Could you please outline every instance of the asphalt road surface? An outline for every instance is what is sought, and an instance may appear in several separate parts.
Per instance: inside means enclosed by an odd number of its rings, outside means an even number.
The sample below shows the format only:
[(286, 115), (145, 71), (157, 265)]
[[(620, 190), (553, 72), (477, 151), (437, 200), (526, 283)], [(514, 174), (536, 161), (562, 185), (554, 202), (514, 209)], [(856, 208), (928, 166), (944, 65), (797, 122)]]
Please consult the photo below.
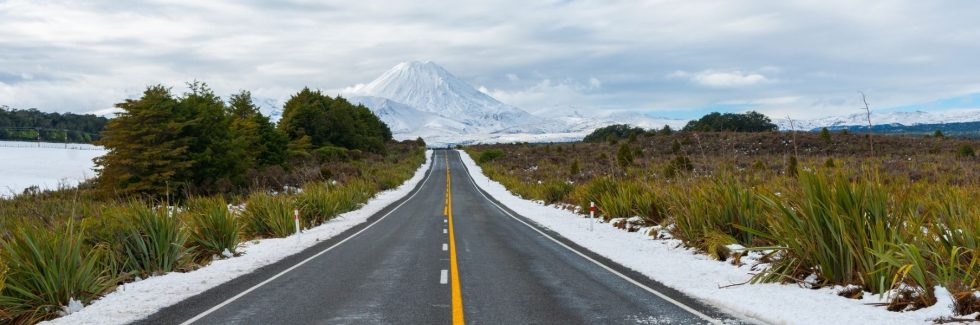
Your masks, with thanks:
[(549, 231), (542, 229), (493, 200), (473, 183), (456, 151), (435, 150), (432, 166), (424, 180), (406, 197), (386, 208), (361, 225), (297, 254), (160, 311), (139, 322), (150, 324), (363, 324), (602, 324), (698, 324), (740, 321), (582, 248)]

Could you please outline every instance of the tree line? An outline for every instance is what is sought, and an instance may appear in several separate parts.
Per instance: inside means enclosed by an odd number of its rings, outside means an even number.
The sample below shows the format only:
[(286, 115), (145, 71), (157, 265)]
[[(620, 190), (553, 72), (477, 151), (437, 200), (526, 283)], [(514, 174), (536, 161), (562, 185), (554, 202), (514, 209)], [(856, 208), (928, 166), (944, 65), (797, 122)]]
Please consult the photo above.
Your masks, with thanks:
[(42, 112), (36, 109), (17, 109), (6, 106), (0, 106), (0, 140), (33, 141), (37, 140), (49, 142), (62, 142), (89, 143), (98, 139), (108, 120), (107, 118), (90, 114), (58, 113), (52, 113)]
[(340, 97), (332, 98), (316, 90), (302, 89), (285, 103), (283, 115), (277, 124), (261, 113), (248, 90), (231, 95), (226, 103), (203, 82), (188, 83), (189, 91), (175, 96), (169, 87), (158, 85), (148, 87), (140, 98), (127, 100), (115, 106), (123, 111), (108, 122), (100, 140), (95, 143), (104, 146), (109, 152), (96, 160), (99, 176), (95, 185), (104, 193), (120, 196), (139, 196), (162, 197), (171, 193), (202, 194), (225, 193), (247, 186), (252, 175), (271, 169), (288, 171), (302, 165), (317, 165), (326, 160), (362, 153), (384, 154), (392, 135), (387, 126), (363, 105), (354, 105)]
[[(766, 116), (753, 110), (746, 113), (724, 113), (712, 112), (696, 120), (689, 121), (681, 131), (686, 132), (765, 132), (777, 131), (777, 126)], [(605, 141), (614, 142), (625, 139), (634, 139), (639, 136), (670, 135), (675, 131), (666, 125), (660, 130), (655, 129), (649, 130), (624, 124), (616, 124), (596, 129), (584, 138), (584, 142), (596, 143)]]

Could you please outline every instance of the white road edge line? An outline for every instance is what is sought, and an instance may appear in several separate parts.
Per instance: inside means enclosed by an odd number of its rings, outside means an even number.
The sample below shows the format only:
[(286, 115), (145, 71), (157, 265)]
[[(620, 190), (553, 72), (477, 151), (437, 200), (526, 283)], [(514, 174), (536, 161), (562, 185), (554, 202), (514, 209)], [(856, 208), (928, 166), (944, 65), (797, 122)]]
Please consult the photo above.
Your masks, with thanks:
[(448, 244), (444, 244), (446, 243), (442, 244), (442, 249), (443, 251), (447, 251), (448, 249)]
[(448, 270), (442, 269), (440, 275), (440, 284), (447, 284), (448, 282)]
[(435, 170), (435, 152), (433, 152), (433, 163), (418, 189), (407, 198), (394, 208), (384, 215), (364, 228), (357, 232), (329, 247), (281, 272), (250, 288), (236, 295), (190, 319), (181, 323), (180, 325), (188, 325), (193, 323), (227, 305), (270, 282), (320, 256), (357, 236), (371, 227), (381, 221), (404, 205), (420, 192), (430, 177), (433, 170)]
[[(467, 173), (468, 178), (470, 182), (484, 198), (502, 212), (554, 242), (591, 262), (629, 282), (677, 306), (694, 315), (714, 324), (724, 324), (721, 320), (715, 319), (696, 310), (676, 300), (633, 279), (586, 255), (554, 238), (533, 226), (516, 217), (501, 207), (495, 202), (485, 195), (476, 183), (465, 164), (462, 164), (462, 158), (459, 158), (460, 162)], [(458, 150), (455, 151), (460, 155), (466, 154)]]

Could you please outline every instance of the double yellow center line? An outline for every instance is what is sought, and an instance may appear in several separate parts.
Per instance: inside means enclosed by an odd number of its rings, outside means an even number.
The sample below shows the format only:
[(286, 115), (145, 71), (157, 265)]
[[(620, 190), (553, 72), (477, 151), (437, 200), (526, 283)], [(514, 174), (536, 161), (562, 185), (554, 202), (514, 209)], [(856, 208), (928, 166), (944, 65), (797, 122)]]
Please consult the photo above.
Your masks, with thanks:
[(452, 209), (451, 180), (451, 175), (449, 165), (448, 150), (445, 156), (446, 170), (446, 202), (444, 212), (448, 220), (448, 235), (450, 260), (451, 290), (452, 324), (465, 324), (464, 317), (461, 291), (459, 278), (459, 274), (454, 233)]

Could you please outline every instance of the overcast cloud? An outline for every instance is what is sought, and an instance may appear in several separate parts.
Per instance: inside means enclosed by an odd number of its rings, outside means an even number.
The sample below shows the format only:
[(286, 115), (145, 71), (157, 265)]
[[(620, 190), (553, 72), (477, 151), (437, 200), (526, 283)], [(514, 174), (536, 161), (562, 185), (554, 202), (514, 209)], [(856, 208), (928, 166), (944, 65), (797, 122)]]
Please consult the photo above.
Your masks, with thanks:
[(305, 85), (333, 92), (358, 83), (366, 83), (403, 60), (431, 60), (502, 101), (536, 113), (564, 113), (573, 111), (622, 110), (645, 112), (652, 115), (691, 118), (711, 110), (738, 111), (753, 109), (778, 117), (807, 118), (855, 112), (860, 100), (858, 91), (866, 92), (874, 109), (944, 109), (975, 105), (974, 94), (980, 92), (980, 34), (980, 2), (968, 1), (559, 1), (328, 1), (54, 1), (0, 0), (0, 105), (53, 111), (92, 112), (106, 109), (125, 98), (137, 97), (147, 85), (162, 83), (182, 92), (186, 81), (202, 80), (224, 96), (241, 89), (251, 90), (270, 109)]

